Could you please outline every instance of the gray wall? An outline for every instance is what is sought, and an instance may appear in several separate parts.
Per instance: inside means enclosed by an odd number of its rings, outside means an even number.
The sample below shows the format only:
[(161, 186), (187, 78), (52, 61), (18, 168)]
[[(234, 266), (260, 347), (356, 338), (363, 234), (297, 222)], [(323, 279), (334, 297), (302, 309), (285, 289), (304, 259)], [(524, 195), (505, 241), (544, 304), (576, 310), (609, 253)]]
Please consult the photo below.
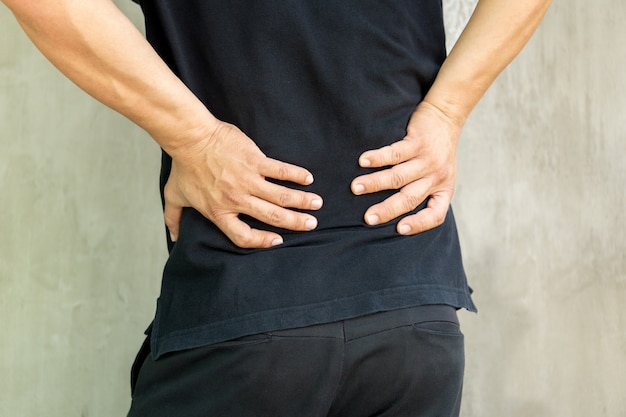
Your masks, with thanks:
[[(624, 211), (626, 192), (626, 117), (626, 56), (625, 37), (626, 3), (622, 0), (556, 0), (539, 31), (513, 65), (506, 70), (469, 119), (460, 144), (458, 187), (454, 202), (468, 272), (480, 314), (461, 313), (467, 346), (467, 371), (463, 416), (518, 417), (626, 416), (626, 314), (619, 305), (626, 295), (626, 248)], [(89, 98), (56, 72), (32, 47), (5, 8), (0, 8), (0, 318), (0, 416), (30, 417), (57, 416), (123, 416), (129, 402), (128, 369), (152, 315), (165, 253), (157, 180), (159, 150), (141, 130)], [(451, 44), (473, 4), (471, 0), (446, 1)], [(136, 23), (142, 22), (137, 8), (128, 1), (119, 1)]]
[(626, 161), (624, 157), (626, 150), (626, 3), (622, 0), (555, 0), (542, 26), (528, 47), (502, 75), (473, 114), (460, 145), (459, 180), (455, 203), (466, 263), (480, 311), (478, 315), (463, 314), (468, 354), (465, 416), (529, 416), (570, 417), (597, 416), (626, 417), (626, 313), (622, 307), (626, 297)]

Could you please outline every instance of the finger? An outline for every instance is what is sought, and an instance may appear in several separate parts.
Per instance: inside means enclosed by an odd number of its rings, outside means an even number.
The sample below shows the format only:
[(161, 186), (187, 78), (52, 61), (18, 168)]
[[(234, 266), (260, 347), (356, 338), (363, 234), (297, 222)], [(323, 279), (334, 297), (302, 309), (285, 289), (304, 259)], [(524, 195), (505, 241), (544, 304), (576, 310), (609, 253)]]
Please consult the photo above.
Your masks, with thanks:
[(240, 220), (236, 214), (232, 213), (221, 217), (214, 222), (236, 246), (249, 249), (258, 248), (267, 248), (279, 245), (283, 243), (282, 237), (276, 233), (254, 229), (244, 222)]
[(450, 206), (450, 198), (444, 193), (431, 196), (427, 205), (427, 207), (415, 214), (404, 218), (398, 223), (397, 228), (398, 233), (405, 235), (412, 235), (432, 229), (439, 226), (444, 222)]
[(241, 211), (242, 214), (248, 215), (269, 225), (289, 230), (298, 231), (309, 231), (317, 228), (317, 219), (313, 216), (284, 208), (259, 198), (253, 197), (249, 199), (249, 207)]
[(272, 183), (266, 182), (261, 190), (256, 192), (256, 196), (262, 199), (281, 207), (286, 207), (307, 210), (317, 210), (321, 208), (323, 204), (322, 198), (316, 194), (292, 189)]
[(370, 225), (375, 225), (387, 222), (413, 210), (421, 204), (428, 196), (429, 191), (432, 184), (431, 180), (427, 178), (423, 178), (408, 185), (382, 202), (371, 207), (367, 210), (364, 216), (366, 222)]
[(259, 168), (259, 172), (262, 176), (274, 179), (296, 183), (302, 185), (310, 185), (314, 181), (313, 176), (309, 171), (301, 167), (295, 165), (269, 158), (265, 158), (261, 163)]
[(424, 166), (424, 162), (420, 160), (411, 160), (387, 169), (358, 177), (354, 179), (351, 185), (352, 192), (356, 195), (378, 192), (382, 190), (399, 189), (412, 182), (416, 181), (421, 177)]
[(169, 232), (170, 238), (172, 242), (176, 242), (178, 238), (179, 232), (179, 227), (183, 209), (182, 206), (175, 205), (170, 202), (166, 200), (164, 210), (164, 218), (166, 226)]
[(179, 227), (182, 215), (184, 204), (179, 195), (176, 183), (172, 181), (173, 177), (171, 176), (164, 188), (164, 220), (170, 236), (170, 240), (173, 242), (177, 241), (179, 234)]
[(362, 167), (367, 167), (372, 168), (396, 165), (415, 157), (416, 153), (415, 144), (407, 139), (403, 139), (392, 144), (375, 150), (370, 150), (363, 153), (359, 158), (359, 165)]

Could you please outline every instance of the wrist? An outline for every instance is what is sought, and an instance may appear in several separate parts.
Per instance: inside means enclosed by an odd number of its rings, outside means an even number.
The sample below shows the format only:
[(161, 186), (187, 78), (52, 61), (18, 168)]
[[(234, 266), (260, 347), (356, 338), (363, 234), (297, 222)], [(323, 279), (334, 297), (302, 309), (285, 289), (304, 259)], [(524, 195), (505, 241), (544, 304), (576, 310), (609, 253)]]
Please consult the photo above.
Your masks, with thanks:
[(433, 112), (438, 117), (454, 128), (460, 131), (464, 125), (469, 113), (465, 111), (458, 99), (453, 96), (444, 97), (432, 95), (429, 93), (418, 106)]
[(459, 79), (453, 76), (443, 67), (437, 79), (426, 95), (423, 101), (437, 109), (443, 115), (458, 127), (462, 128), (470, 114), (484, 93), (487, 88), (481, 79)]
[(198, 114), (194, 117), (190, 117), (190, 112), (184, 113), (177, 117), (170, 119), (170, 123), (161, 124), (148, 131), (152, 137), (166, 153), (175, 159), (193, 154), (206, 147), (219, 129), (222, 122), (215, 117), (203, 107), (203, 111), (197, 112)]

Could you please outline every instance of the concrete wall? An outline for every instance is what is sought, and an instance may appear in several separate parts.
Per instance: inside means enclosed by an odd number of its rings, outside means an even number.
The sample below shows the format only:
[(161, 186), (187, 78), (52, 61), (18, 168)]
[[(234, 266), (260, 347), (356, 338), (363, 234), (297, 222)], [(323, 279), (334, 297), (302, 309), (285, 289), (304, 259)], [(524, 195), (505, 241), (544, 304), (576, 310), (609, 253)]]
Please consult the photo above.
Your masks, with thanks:
[[(624, 211), (626, 192), (626, 117), (626, 54), (624, 25), (626, 5), (622, 0), (555, 0), (541, 29), (513, 65), (506, 70), (475, 111), (466, 128), (459, 151), (459, 178), (455, 206), (468, 271), (480, 312), (461, 314), (467, 345), (467, 373), (463, 415), (469, 417), (549, 417), (626, 416), (626, 315), (620, 304), (626, 297), (626, 248)], [(141, 130), (89, 98), (62, 77), (30, 45), (6, 9), (0, 7), (0, 318), (0, 417), (103, 417), (124, 415), (128, 405), (128, 369), (153, 311), (165, 252), (157, 187), (158, 149)], [(451, 44), (473, 4), (472, 0), (447, 0)], [(128, 1), (118, 2), (139, 25), (139, 10)]]
[(459, 152), (459, 182), (455, 202), (466, 262), (480, 312), (477, 316), (466, 314), (464, 320), (468, 356), (465, 415), (472, 416), (626, 417), (626, 313), (622, 307), (626, 297), (626, 160), (626, 30), (626, 3), (622, 0), (555, 0), (540, 30), (528, 46), (491, 89), (469, 121)]
[[(129, 403), (128, 370), (153, 312), (162, 268), (166, 254), (158, 189), (159, 149), (146, 134), (122, 117), (99, 104), (62, 77), (27, 40), (6, 8), (0, 6), (0, 417), (107, 417), (124, 415)], [(141, 23), (137, 8), (129, 0), (120, 3)]]

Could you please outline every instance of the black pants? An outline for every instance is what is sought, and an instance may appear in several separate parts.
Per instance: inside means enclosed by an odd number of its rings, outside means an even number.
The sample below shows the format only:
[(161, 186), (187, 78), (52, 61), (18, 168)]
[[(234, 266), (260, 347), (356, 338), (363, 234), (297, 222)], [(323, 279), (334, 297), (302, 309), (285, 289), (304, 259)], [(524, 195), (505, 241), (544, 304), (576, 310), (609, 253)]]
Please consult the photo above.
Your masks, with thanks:
[(381, 313), (339, 322), (246, 337), (205, 347), (167, 354), (155, 361), (148, 357), (146, 349), (138, 356), (135, 368), (138, 374), (133, 381), (133, 400), (128, 417), (371, 417), (375, 416), (438, 417), (459, 416), (464, 364), (463, 336), (460, 331), (455, 309), (447, 306), (422, 306), (413, 308)]

